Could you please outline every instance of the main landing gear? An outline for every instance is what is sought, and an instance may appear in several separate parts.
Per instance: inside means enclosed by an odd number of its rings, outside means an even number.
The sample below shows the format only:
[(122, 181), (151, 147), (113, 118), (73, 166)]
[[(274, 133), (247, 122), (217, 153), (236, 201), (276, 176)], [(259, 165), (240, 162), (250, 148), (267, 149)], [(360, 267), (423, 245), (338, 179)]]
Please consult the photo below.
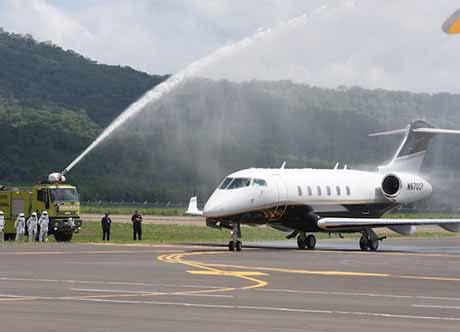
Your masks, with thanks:
[(359, 243), (359, 245), (362, 251), (366, 251), (368, 250), (373, 251), (377, 251), (379, 246), (379, 242), (387, 238), (385, 237), (381, 237), (379, 238), (377, 234), (371, 229), (370, 229), (363, 231)]
[(316, 244), (316, 238), (314, 235), (310, 234), (307, 236), (305, 232), (300, 232), (297, 238), (297, 244), (299, 249), (303, 250), (307, 248), (310, 249), (310, 250), (315, 248)]
[(228, 247), (229, 251), (241, 251), (242, 249), (242, 242), (240, 241), (241, 235), (240, 223), (234, 223), (232, 226), (233, 228), (231, 232), (232, 236), (232, 240), (228, 243)]

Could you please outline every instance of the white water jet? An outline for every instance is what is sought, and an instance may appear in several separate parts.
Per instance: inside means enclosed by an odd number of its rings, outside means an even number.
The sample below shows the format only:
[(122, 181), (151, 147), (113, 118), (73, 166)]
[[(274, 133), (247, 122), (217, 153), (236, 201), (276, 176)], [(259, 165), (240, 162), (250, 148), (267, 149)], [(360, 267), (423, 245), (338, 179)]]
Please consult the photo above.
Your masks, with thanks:
[(115, 130), (132, 117), (139, 113), (149, 104), (158, 100), (169, 93), (182, 83), (206, 67), (211, 65), (221, 58), (230, 56), (239, 50), (248, 47), (258, 40), (263, 39), (266, 35), (289, 28), (291, 29), (307, 23), (314, 16), (319, 14), (329, 7), (325, 4), (313, 10), (310, 14), (305, 13), (289, 20), (279, 23), (276, 27), (259, 29), (256, 33), (237, 42), (226, 45), (218, 49), (209, 55), (202, 58), (190, 64), (184, 69), (148, 91), (142, 97), (132, 104), (123, 112), (102, 132), (98, 138), (94, 141), (72, 162), (63, 170), (62, 175), (66, 174), (90, 152), (103, 141)]

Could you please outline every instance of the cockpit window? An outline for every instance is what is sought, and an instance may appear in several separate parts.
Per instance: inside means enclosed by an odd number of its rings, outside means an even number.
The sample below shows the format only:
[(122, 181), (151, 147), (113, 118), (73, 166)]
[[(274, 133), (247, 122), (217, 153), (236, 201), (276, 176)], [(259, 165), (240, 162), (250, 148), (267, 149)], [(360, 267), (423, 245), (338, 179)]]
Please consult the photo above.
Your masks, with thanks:
[(254, 179), (253, 184), (255, 186), (267, 186), (267, 184), (265, 180), (261, 179)]
[(249, 178), (234, 178), (233, 180), (227, 188), (228, 189), (234, 189), (246, 187), (250, 186), (251, 182), (251, 179)]
[(226, 189), (230, 183), (233, 179), (234, 178), (228, 177), (226, 178), (225, 178), (219, 187), (219, 189)]

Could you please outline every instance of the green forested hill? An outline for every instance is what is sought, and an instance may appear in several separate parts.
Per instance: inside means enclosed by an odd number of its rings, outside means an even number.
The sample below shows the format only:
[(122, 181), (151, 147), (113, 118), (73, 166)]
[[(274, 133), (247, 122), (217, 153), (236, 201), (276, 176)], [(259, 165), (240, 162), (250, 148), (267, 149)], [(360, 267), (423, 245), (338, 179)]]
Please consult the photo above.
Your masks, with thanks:
[(18, 105), (32, 108), (54, 106), (75, 110), (83, 109), (94, 122), (101, 126), (105, 126), (122, 110), (146, 91), (164, 80), (164, 76), (152, 76), (132, 69), (128, 67), (101, 65), (72, 51), (66, 51), (61, 48), (50, 43), (38, 43), (32, 37), (0, 32), (0, 97), (13, 101)]
[(61, 169), (90, 143), (106, 125), (131, 103), (149, 89), (164, 80), (165, 76), (152, 76), (128, 67), (101, 65), (72, 51), (67, 51), (50, 43), (38, 43), (32, 37), (7, 33), (0, 29), (0, 183), (5, 184), (28, 184), (51, 170)]
[(5, 183), (24, 184), (29, 184), (41, 175), (45, 175), (47, 169), (52, 169), (53, 165), (63, 165), (65, 160), (85, 147), (99, 133), (99, 128), (87, 115), (84, 111), (73, 111), (68, 109), (56, 107), (40, 107), (36, 108), (16, 105), (4, 100), (0, 100), (0, 156), (0, 180)]
[[(284, 160), (289, 167), (333, 167), (337, 161), (352, 168), (372, 169), (391, 157), (397, 147), (398, 138), (368, 138), (368, 132), (401, 128), (414, 119), (427, 119), (442, 127), (460, 130), (460, 94), (441, 93), (431, 94), (343, 87), (335, 89), (326, 89), (284, 81), (272, 82), (253, 81), (236, 83), (223, 80), (193, 79), (182, 85), (158, 103), (147, 107), (145, 111), (120, 129), (71, 171), (68, 178), (79, 186), (83, 199), (186, 202), (190, 195), (198, 194), (203, 201), (227, 173), (246, 167), (279, 167)], [(1, 33), (0, 42), (0, 184), (29, 184), (38, 176), (61, 170), (86, 147), (109, 122), (140, 95), (166, 77), (146, 75), (127, 68), (99, 65), (81, 56), (54, 46), (37, 43), (29, 38)], [(436, 186), (432, 206), (455, 209), (460, 206), (460, 195), (456, 188), (460, 186), (460, 146), (458, 137), (435, 138), (426, 157), (425, 171)]]

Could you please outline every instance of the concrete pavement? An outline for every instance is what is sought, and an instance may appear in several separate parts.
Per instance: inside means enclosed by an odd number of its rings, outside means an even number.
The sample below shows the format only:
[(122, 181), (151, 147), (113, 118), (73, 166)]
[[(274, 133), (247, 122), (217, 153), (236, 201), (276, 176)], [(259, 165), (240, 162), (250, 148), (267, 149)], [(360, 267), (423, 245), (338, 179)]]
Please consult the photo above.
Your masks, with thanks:
[(241, 252), (229, 253), (224, 246), (160, 245), (131, 246), (127, 245), (28, 244), (1, 244), (0, 249), (1, 273), (0, 278), (0, 306), (1, 326), (6, 331), (47, 331), (51, 330), (74, 331), (146, 331), (157, 330), (180, 331), (280, 331), (337, 331), (408, 331), (459, 331), (460, 324), (460, 238), (441, 238), (437, 239), (388, 240), (380, 252), (363, 252), (356, 250), (356, 241), (344, 240), (319, 241), (317, 251), (298, 251), (282, 243), (254, 243)]

